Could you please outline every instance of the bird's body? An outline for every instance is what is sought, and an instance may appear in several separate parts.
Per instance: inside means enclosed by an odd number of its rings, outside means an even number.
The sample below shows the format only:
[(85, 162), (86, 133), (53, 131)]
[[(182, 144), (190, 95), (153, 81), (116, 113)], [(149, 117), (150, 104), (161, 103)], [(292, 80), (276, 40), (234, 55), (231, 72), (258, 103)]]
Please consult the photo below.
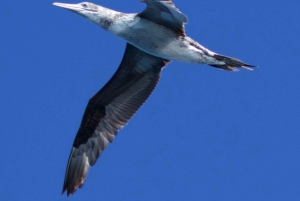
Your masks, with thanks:
[(68, 195), (74, 193), (76, 189), (82, 187), (90, 166), (93, 166), (109, 142), (112, 142), (120, 129), (124, 127), (129, 120), (150, 95), (158, 83), (162, 69), (169, 61), (174, 60), (188, 63), (203, 64), (207, 64), (214, 67), (229, 71), (233, 71), (237, 68), (243, 68), (250, 69), (255, 66), (246, 64), (236, 59), (220, 55), (207, 49), (186, 35), (184, 29), (184, 24), (187, 23), (187, 17), (178, 10), (171, 0), (141, 0), (147, 4), (147, 8), (141, 13), (128, 14), (116, 11), (96, 5), (92, 3), (85, 2), (77, 4), (70, 4), (54, 3), (54, 5), (70, 10), (90, 20), (111, 33), (127, 41), (127, 44), (123, 59), (117, 71), (107, 84), (97, 93), (91, 98), (87, 106), (79, 129), (73, 144), (67, 167), (65, 179), (63, 188), (63, 192), (67, 190)]
[(178, 61), (190, 63), (203, 64), (225, 64), (217, 60), (212, 57), (214, 53), (200, 45), (192, 39), (186, 36), (180, 36), (170, 29), (143, 18), (139, 17), (138, 14), (125, 14), (116, 20), (109, 26), (107, 30), (119, 37), (125, 40), (129, 43), (150, 54), (165, 59)]

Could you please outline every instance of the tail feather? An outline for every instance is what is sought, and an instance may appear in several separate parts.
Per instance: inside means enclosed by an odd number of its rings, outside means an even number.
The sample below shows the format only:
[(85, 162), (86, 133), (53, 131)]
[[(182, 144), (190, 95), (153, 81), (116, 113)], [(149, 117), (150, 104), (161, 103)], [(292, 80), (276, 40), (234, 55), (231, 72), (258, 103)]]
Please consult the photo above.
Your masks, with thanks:
[(253, 70), (254, 66), (255, 68), (256, 66), (244, 63), (241, 61), (237, 59), (228, 57), (221, 55), (216, 54), (212, 57), (219, 61), (222, 61), (226, 64), (220, 65), (210, 65), (210, 66), (225, 70), (232, 71), (238, 71), (238, 68), (243, 68), (249, 70)]

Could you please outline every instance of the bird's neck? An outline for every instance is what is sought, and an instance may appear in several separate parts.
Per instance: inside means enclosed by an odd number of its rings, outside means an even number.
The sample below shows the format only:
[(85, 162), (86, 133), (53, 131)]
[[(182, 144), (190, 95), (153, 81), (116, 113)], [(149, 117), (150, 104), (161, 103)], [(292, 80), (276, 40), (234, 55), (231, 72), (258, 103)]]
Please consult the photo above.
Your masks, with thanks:
[(98, 10), (97, 14), (93, 15), (91, 20), (95, 23), (101, 27), (106, 30), (108, 30), (108, 29), (119, 17), (123, 15), (123, 13), (112, 10), (101, 6), (98, 6)]

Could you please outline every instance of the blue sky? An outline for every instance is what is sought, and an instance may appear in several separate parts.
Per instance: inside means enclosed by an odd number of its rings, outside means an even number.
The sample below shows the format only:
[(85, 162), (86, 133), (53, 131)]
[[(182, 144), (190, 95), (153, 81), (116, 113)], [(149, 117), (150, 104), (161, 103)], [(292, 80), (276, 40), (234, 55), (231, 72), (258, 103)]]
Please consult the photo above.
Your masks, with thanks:
[[(300, 148), (299, 125), (300, 99), (299, 60), (300, 50), (299, 1), (293, 0), (254, 1), (240, 0), (223, 1), (219, 0), (203, 1), (196, 0), (182, 1), (176, 0), (175, 5), (190, 19), (185, 32), (201, 44), (215, 52), (237, 58), (260, 67), (251, 72), (243, 70), (234, 74), (209, 67), (176, 62), (172, 62), (163, 71), (162, 78), (154, 93), (104, 152), (94, 167), (90, 171), (83, 189), (77, 191), (69, 200), (143, 200), (147, 201), (160, 200), (221, 200), (300, 200)], [(60, 195), (70, 150), (88, 100), (94, 94), (105, 84), (116, 70), (124, 53), (125, 42), (119, 39), (74, 13), (52, 6), (53, 1), (22, 1), (12, 0), (1, 2), (0, 13), (1, 34), (0, 41), (0, 131), (1, 135), (0, 168), (0, 200), (66, 200), (66, 195)], [(99, 0), (95, 3), (123, 12), (141, 12), (146, 6), (137, 0), (124, 1), (110, 0)], [(72, 0), (64, 3), (77, 3)]]

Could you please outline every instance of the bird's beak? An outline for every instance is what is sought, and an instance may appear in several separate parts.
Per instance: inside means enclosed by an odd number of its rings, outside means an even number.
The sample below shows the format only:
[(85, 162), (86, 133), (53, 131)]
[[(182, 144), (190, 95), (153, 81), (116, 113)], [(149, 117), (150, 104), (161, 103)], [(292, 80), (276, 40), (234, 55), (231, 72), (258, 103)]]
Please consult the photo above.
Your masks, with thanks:
[(80, 11), (84, 10), (80, 4), (71, 4), (57, 3), (53, 3), (54, 6), (57, 6), (68, 10), (77, 12)]

